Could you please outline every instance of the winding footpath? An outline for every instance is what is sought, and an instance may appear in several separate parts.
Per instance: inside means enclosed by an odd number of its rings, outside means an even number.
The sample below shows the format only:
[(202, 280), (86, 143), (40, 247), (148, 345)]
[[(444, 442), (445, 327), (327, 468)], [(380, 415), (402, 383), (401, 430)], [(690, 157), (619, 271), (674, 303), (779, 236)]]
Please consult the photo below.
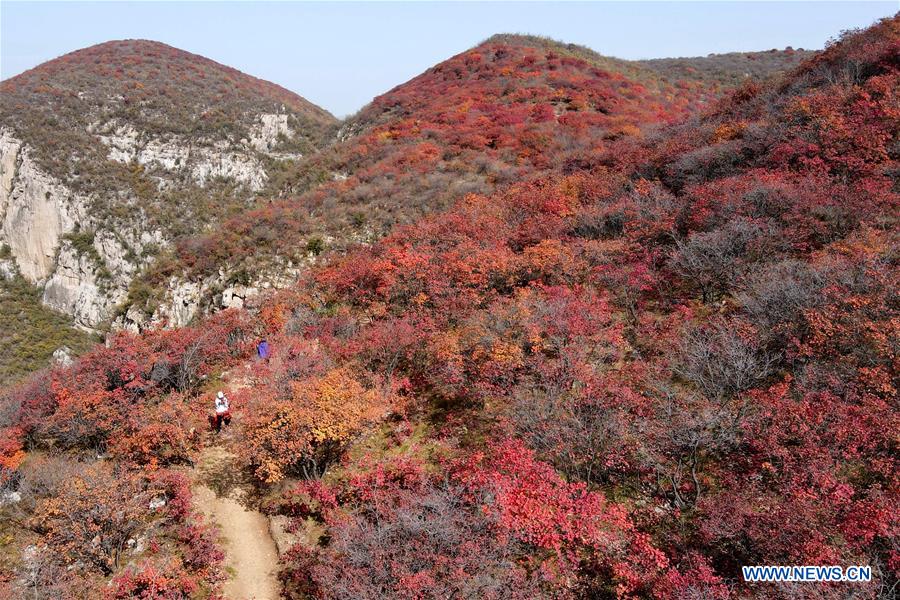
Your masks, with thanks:
[(193, 492), (195, 508), (219, 528), (222, 536), (222, 544), (225, 554), (225, 565), (230, 575), (224, 586), (224, 596), (230, 600), (278, 600), (280, 587), (277, 579), (278, 557), (277, 549), (270, 532), (268, 520), (263, 514), (250, 508), (247, 501), (249, 486), (236, 478), (238, 470), (233, 468), (234, 456), (219, 446), (210, 446), (203, 450), (197, 463), (197, 471), (194, 479)]

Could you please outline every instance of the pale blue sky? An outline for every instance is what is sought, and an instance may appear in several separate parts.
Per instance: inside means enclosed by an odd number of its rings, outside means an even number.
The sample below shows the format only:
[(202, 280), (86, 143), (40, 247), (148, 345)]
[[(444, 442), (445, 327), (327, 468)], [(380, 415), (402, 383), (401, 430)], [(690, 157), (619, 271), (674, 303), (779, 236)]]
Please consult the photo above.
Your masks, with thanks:
[(540, 34), (590, 47), (601, 53), (628, 59), (695, 55), (786, 47), (820, 48), (841, 30), (867, 25), (898, 10), (898, 2), (804, 2), (536, 3), (351, 3), (251, 2), (61, 3), (0, 1), (0, 78), (5, 79), (67, 52), (112, 39), (141, 38), (160, 41), (207, 57), (291, 89), (341, 117), (356, 111), (373, 98), (433, 65), (480, 42), (491, 34), (503, 32)]

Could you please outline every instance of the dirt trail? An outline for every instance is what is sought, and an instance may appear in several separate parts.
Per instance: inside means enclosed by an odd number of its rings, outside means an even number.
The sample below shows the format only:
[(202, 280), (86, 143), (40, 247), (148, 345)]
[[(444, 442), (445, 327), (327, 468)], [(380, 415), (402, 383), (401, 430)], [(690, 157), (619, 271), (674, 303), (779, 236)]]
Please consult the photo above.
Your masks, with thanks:
[(235, 457), (221, 447), (211, 446), (203, 451), (197, 464), (193, 489), (196, 508), (208, 517), (210, 521), (219, 527), (223, 537), (223, 548), (225, 552), (225, 564), (232, 575), (224, 586), (225, 597), (231, 600), (278, 600), (280, 587), (277, 580), (278, 554), (265, 516), (249, 507), (247, 501), (249, 486), (238, 478), (238, 470), (231, 468)]

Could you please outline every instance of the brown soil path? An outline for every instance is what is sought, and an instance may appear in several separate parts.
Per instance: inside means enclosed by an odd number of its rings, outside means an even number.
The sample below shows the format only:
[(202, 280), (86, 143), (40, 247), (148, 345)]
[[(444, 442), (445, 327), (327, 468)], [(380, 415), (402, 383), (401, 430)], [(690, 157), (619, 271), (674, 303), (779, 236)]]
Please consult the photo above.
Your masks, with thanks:
[(233, 468), (234, 456), (220, 446), (210, 446), (203, 450), (198, 460), (193, 489), (195, 507), (220, 529), (223, 538), (222, 543), (225, 554), (225, 564), (232, 576), (224, 585), (224, 596), (230, 600), (278, 600), (280, 587), (276, 575), (278, 564), (278, 553), (270, 532), (268, 518), (247, 505), (249, 486), (238, 479), (239, 471)]

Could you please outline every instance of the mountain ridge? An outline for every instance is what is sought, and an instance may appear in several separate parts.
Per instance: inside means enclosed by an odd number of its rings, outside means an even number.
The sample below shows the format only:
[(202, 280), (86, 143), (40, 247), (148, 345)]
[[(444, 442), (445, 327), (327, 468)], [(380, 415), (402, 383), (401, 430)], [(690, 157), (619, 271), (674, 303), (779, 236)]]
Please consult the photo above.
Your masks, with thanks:
[(36, 77), (43, 79), (76, 66), (94, 65), (105, 75), (114, 75), (115, 71), (109, 72), (109, 64), (122, 63), (118, 66), (126, 66), (136, 58), (176, 58), (180, 61), (186, 61), (212, 68), (228, 74), (254, 83), (271, 99), (294, 104), (296, 108), (308, 109), (319, 114), (337, 120), (327, 110), (316, 105), (296, 93), (280, 85), (254, 76), (199, 54), (184, 50), (159, 41), (139, 38), (123, 38), (104, 42), (77, 49), (41, 63), (16, 75), (0, 81), (0, 88), (8, 92), (10, 85), (27, 85)]

